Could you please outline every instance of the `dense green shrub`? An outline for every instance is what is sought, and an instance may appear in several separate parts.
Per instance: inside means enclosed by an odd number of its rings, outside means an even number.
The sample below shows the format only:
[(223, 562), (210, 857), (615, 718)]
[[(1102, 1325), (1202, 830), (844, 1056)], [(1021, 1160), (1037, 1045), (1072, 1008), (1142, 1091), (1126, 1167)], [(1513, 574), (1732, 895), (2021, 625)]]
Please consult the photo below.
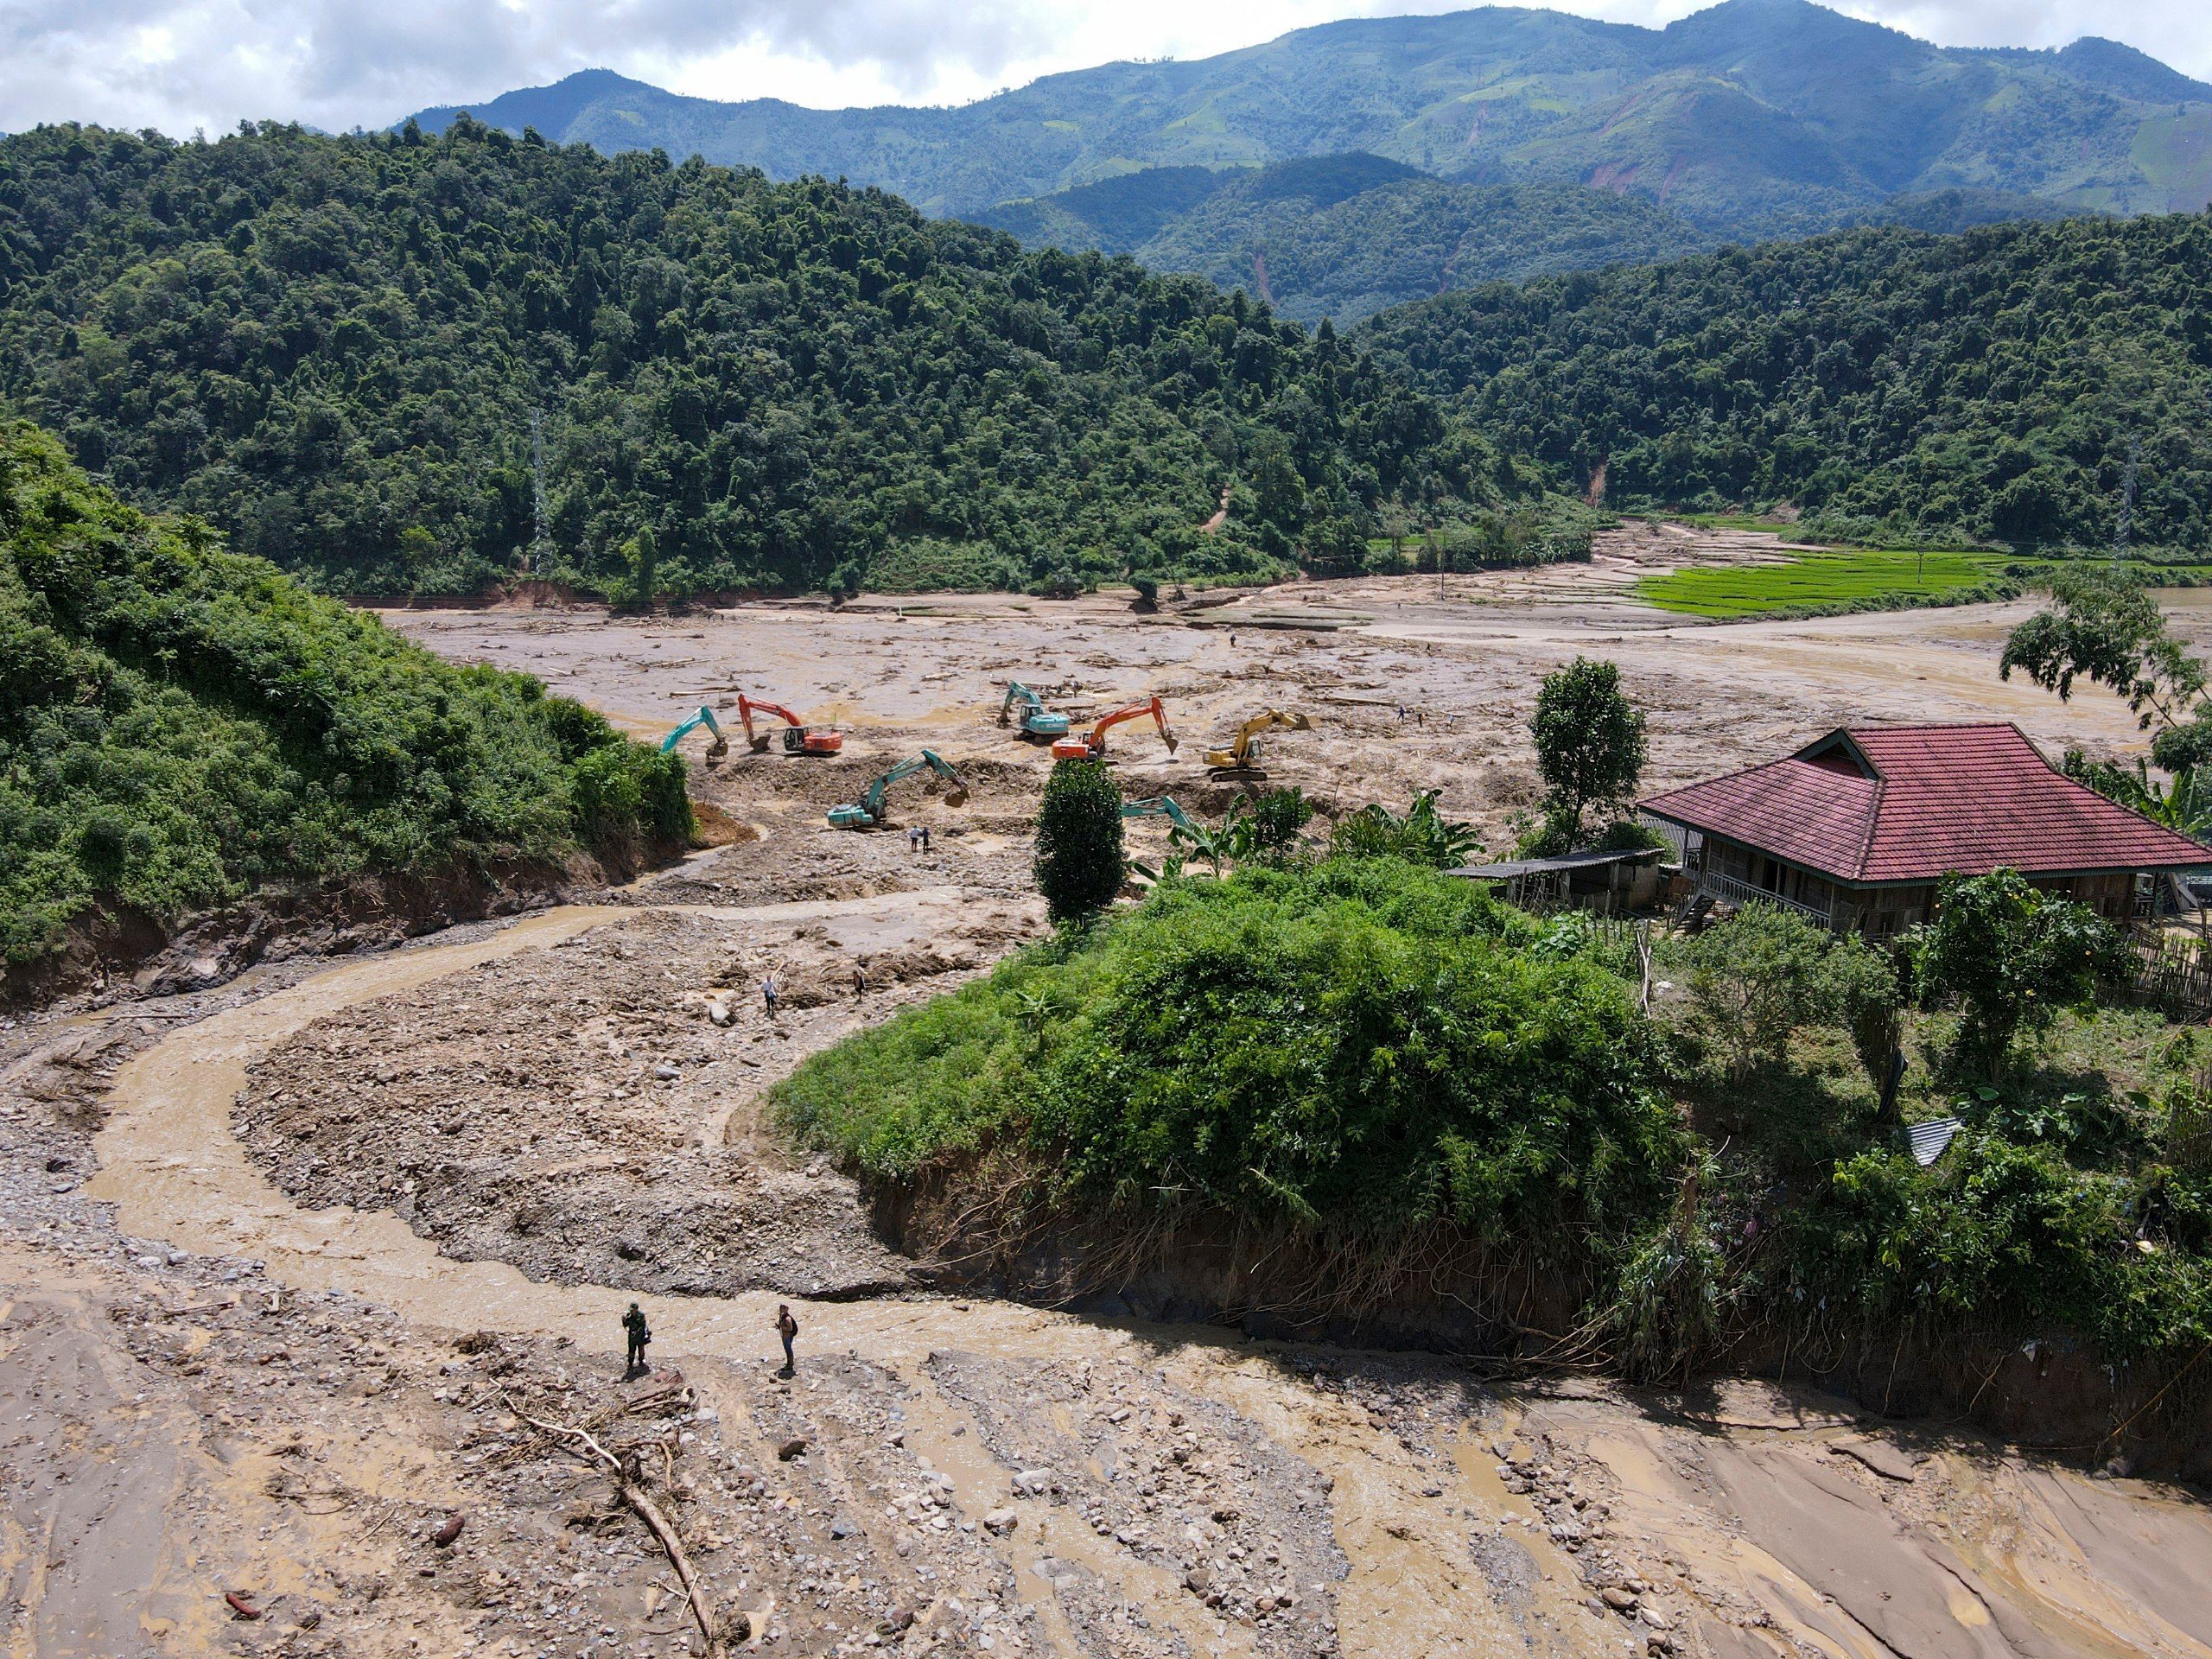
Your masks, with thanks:
[(1057, 924), (1076, 923), (1108, 907), (1117, 894), (1126, 876), (1120, 786), (1103, 760), (1077, 760), (1057, 761), (1049, 776), (1039, 808), (1035, 842), (1034, 869), (1039, 887), (1046, 898), (1049, 918)]
[(1937, 1325), (1967, 1315), (1993, 1326), (2068, 1332), (2089, 1341), (2111, 1360), (2179, 1350), (2212, 1339), (2212, 1266), (2201, 1255), (2170, 1249), (2146, 1254), (2133, 1248), (2134, 1182), (2071, 1166), (2056, 1149), (2018, 1144), (1996, 1134), (1962, 1135), (1934, 1168), (1923, 1170), (1903, 1153), (1869, 1148), (1836, 1166), (1829, 1189), (1793, 1221), (1789, 1239), (1796, 1286), (1826, 1297), (1839, 1313), (1884, 1328)]
[(1331, 828), (1330, 851), (1337, 857), (1395, 857), (1432, 868), (1447, 869), (1464, 865), (1484, 851), (1483, 842), (1471, 823), (1446, 818), (1437, 809), (1438, 791), (1418, 792), (1406, 813), (1401, 816), (1376, 803), (1339, 817)]
[(97, 903), (124, 906), (164, 922), (268, 885), (372, 871), (433, 874), (474, 862), (558, 860), (581, 846), (620, 857), (680, 841), (691, 829), (680, 761), (625, 741), (601, 717), (518, 674), (450, 665), (338, 604), (307, 593), (264, 562), (232, 554), (198, 521), (150, 519), (84, 478), (52, 439), (23, 423), (0, 423), (0, 950), (10, 962), (29, 961), (58, 944), (69, 924)]
[(1027, 1147), (1051, 1197), (1141, 1209), (1176, 1201), (1218, 1205), (1242, 1216), (1316, 1224), (1380, 1240), (1446, 1219), (1484, 1237), (1578, 1241), (1626, 1234), (1662, 1205), (1682, 1142), (1658, 1081), (1658, 1052), (1625, 987), (1599, 968), (1531, 957), (1532, 925), (1471, 887), (1395, 859), (1359, 859), (1307, 867), (1244, 868), (1228, 880), (1163, 883), (1140, 910), (1065, 953), (1030, 952), (978, 982), (812, 1058), (777, 1094), (791, 1125), (876, 1174), (898, 1175), (995, 1141)]
[(2088, 907), (2043, 893), (2011, 869), (2000, 869), (1980, 877), (1947, 876), (1939, 890), (1938, 910), (1918, 952), (1916, 976), (1923, 995), (1956, 998), (1964, 1009), (1958, 1036), (1959, 1058), (1993, 1078), (2001, 1074), (2018, 1033), (2044, 1030), (2060, 1011), (2088, 1002), (2101, 986), (2125, 974), (2126, 944), (2114, 929)]

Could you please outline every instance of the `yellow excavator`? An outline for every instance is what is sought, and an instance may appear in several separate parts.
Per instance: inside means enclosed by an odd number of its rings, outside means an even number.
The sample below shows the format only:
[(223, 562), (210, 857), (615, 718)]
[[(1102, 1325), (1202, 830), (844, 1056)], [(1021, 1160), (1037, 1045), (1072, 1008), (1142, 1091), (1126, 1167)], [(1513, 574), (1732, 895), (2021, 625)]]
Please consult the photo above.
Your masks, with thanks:
[(1261, 766), (1262, 747), (1259, 734), (1273, 727), (1301, 731), (1312, 729), (1307, 716), (1295, 711), (1269, 710), (1249, 719), (1238, 727), (1230, 748), (1207, 750), (1204, 760), (1215, 779), (1261, 779), (1266, 775)]

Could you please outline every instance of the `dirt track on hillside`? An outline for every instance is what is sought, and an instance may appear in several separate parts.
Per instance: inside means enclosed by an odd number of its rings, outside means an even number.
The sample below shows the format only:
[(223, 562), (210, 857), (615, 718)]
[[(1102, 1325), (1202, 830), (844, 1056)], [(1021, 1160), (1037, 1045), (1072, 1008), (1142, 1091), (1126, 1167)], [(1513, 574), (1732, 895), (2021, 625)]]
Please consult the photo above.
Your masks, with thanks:
[[(2013, 717), (2045, 744), (2139, 742), (2117, 705), (1999, 685), (1993, 658), (2016, 606), (1720, 628), (1677, 623), (1623, 598), (1637, 573), (1686, 556), (1771, 557), (1756, 539), (1685, 540), (1634, 528), (1588, 568), (1297, 587), (1147, 619), (1116, 600), (869, 601), (841, 613), (768, 607), (654, 622), (536, 612), (407, 613), (399, 624), (449, 655), (531, 668), (645, 734), (745, 689), (839, 721), (849, 752), (832, 762), (741, 753), (693, 777), (741, 836), (591, 909), (564, 908), (330, 964), (290, 960), (224, 985), (0, 1027), (0, 1596), (9, 1654), (674, 1655), (694, 1644), (658, 1549), (588, 1466), (514, 1414), (588, 1421), (645, 1449), (714, 1597), (763, 1651), (1271, 1655), (2181, 1656), (2212, 1659), (2212, 1521), (2191, 1495), (2021, 1457), (1952, 1429), (1881, 1423), (1840, 1402), (1745, 1382), (1662, 1398), (1584, 1380), (1491, 1382), (1446, 1361), (1281, 1344), (927, 1293), (873, 1236), (850, 1180), (791, 1154), (760, 1116), (760, 1089), (842, 1033), (980, 972), (1041, 925), (1027, 874), (1028, 819), (1048, 761), (991, 718), (1008, 676), (1079, 707), (1158, 690), (1185, 745), (1171, 760), (1146, 727), (1115, 734), (1127, 790), (1220, 810), (1194, 752), (1262, 705), (1303, 708), (1315, 729), (1274, 734), (1268, 769), (1339, 808), (1429, 787), (1497, 832), (1535, 792), (1522, 727), (1541, 672), (1579, 652), (1614, 658), (1653, 719), (1654, 786), (1765, 758), (1845, 719)], [(918, 780), (893, 791), (888, 831), (830, 831), (821, 813), (924, 741), (963, 766), (966, 798)], [(618, 1316), (634, 1297), (652, 1318), (657, 1378), (621, 1384)], [(779, 1299), (798, 1306), (799, 1375), (779, 1380), (769, 1319)]]

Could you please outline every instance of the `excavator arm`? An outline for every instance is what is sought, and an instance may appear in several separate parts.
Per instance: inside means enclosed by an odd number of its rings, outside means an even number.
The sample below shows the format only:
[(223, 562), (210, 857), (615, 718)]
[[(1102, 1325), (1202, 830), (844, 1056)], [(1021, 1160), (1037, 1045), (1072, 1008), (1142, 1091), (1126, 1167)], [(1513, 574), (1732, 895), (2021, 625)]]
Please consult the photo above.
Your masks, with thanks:
[(771, 734), (754, 731), (753, 715), (775, 716), (785, 722), (782, 745), (787, 753), (819, 755), (837, 753), (842, 748), (843, 734), (832, 729), (810, 728), (796, 712), (783, 705), (753, 701), (741, 692), (738, 703), (749, 747), (755, 753), (766, 752), (771, 742)]
[(663, 753), (674, 752), (685, 736), (703, 725), (714, 736), (706, 757), (709, 762), (717, 761), (728, 753), (729, 745), (711, 710), (702, 704), (696, 712), (676, 727), (664, 740), (660, 748)]
[(955, 788), (947, 797), (948, 804), (957, 804), (964, 798), (964, 784), (957, 769), (933, 751), (925, 748), (906, 760), (901, 761), (869, 782), (858, 802), (832, 807), (827, 816), (831, 827), (860, 828), (882, 822), (885, 795), (891, 785), (925, 769), (934, 771), (951, 782)]
[(1133, 703), (1104, 715), (1093, 726), (1087, 737), (1071, 737), (1055, 742), (1052, 749), (1055, 759), (1101, 758), (1105, 752), (1105, 733), (1117, 724), (1149, 716), (1154, 719), (1169, 754), (1175, 753), (1179, 743), (1167, 725), (1161, 700), (1156, 696), (1144, 702)]
[(1135, 818), (1149, 817), (1166, 817), (1175, 828), (1192, 833), (1197, 833), (1198, 826), (1173, 797), (1164, 796), (1125, 802), (1120, 811), (1123, 818)]
[(794, 712), (780, 705), (753, 702), (741, 692), (738, 701), (739, 710), (749, 746), (756, 751), (763, 750), (768, 746), (768, 734), (754, 732), (753, 716), (756, 713), (778, 717), (791, 727), (802, 727), (804, 723)]
[(1302, 713), (1271, 709), (1244, 721), (1237, 729), (1230, 749), (1208, 751), (1205, 758), (1209, 767), (1217, 770), (1243, 770), (1256, 763), (1259, 753), (1258, 734), (1274, 727), (1300, 730), (1310, 730), (1310, 721)]

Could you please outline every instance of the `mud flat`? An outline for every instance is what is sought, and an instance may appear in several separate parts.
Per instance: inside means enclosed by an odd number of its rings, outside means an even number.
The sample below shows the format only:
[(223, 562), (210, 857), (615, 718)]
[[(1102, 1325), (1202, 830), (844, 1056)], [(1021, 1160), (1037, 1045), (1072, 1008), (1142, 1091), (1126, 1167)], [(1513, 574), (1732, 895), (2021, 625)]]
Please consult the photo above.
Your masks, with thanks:
[[(1613, 659), (1650, 717), (1652, 791), (1767, 760), (1843, 722), (2011, 719), (2053, 753), (2075, 744), (2115, 756), (2140, 752), (2145, 738), (2118, 700), (2086, 693), (2065, 703), (1995, 671), (2005, 632), (2033, 610), (2032, 601), (1722, 626), (1660, 613), (1634, 599), (1637, 579), (1689, 563), (1773, 560), (1789, 550), (1771, 537), (1637, 524), (1606, 536), (1592, 563), (1532, 571), (1294, 583), (1227, 597), (1198, 594), (1144, 615), (1112, 592), (1064, 602), (992, 594), (865, 599), (842, 609), (760, 605), (678, 618), (613, 619), (594, 611), (391, 612), (386, 620), (446, 656), (533, 671), (640, 735), (659, 735), (702, 702), (733, 715), (737, 693), (771, 697), (848, 733), (845, 755), (828, 762), (740, 753), (700, 782), (702, 795), (740, 818), (814, 834), (837, 793), (925, 744), (988, 778), (969, 813), (939, 810), (931, 797), (893, 793), (895, 817), (1018, 840), (1050, 764), (1043, 746), (995, 724), (1007, 681), (1033, 684), (1080, 721), (1136, 698), (1160, 695), (1184, 747), (1170, 758), (1147, 724), (1120, 727), (1109, 741), (1132, 796), (1171, 791), (1187, 807), (1226, 805), (1230, 792), (1207, 783), (1198, 750), (1262, 708), (1299, 708), (1314, 721), (1312, 733), (1274, 734), (1267, 760), (1272, 781), (1297, 784), (1332, 806), (1395, 802), (1433, 787), (1449, 811), (1484, 825), (1496, 847), (1540, 793), (1525, 728), (1542, 675), (1580, 654)], [(2212, 632), (2212, 601), (2197, 589), (2167, 595), (2181, 631), (2202, 644)]]

